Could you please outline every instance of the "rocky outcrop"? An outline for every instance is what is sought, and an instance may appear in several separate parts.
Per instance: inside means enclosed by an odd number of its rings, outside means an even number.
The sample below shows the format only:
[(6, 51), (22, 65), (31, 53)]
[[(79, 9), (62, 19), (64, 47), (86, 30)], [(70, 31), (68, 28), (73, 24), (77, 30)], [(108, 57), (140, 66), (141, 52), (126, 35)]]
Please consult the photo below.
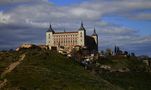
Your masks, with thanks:
[(114, 68), (109, 65), (102, 65), (101, 64), (100, 69), (102, 69), (112, 72), (129, 72), (130, 70), (129, 69), (125, 67), (126, 68), (117, 68), (119, 69), (115, 68)]
[(44, 49), (48, 50), (50, 48), (46, 45), (38, 45), (38, 47), (42, 48), (40, 49)]
[(48, 50), (50, 48), (46, 45), (40, 45), (28, 44), (22, 44), (21, 46), (16, 49), (16, 51), (19, 51), (23, 49), (44, 49)]

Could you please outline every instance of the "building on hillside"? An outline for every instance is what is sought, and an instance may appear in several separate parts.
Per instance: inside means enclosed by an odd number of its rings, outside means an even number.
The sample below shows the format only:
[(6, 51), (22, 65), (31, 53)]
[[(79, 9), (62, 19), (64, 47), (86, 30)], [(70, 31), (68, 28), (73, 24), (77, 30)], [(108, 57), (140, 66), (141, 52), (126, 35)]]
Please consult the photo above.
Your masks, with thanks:
[(25, 49), (43, 49), (48, 50), (50, 48), (46, 45), (40, 45), (28, 44), (22, 44), (20, 47), (16, 48), (16, 51), (19, 51)]
[(78, 46), (84, 48), (86, 48), (91, 51), (98, 51), (98, 36), (95, 29), (94, 30), (93, 34), (90, 36), (86, 35), (86, 29), (84, 27), (82, 22), (81, 21), (81, 25), (80, 27), (77, 31), (71, 32), (65, 32), (67, 31), (61, 32), (55, 32), (51, 25), (50, 26), (47, 32), (46, 33), (46, 45), (49, 46), (49, 49), (53, 49), (60, 50), (58, 49), (63, 48), (65, 50), (70, 52), (73, 48)]

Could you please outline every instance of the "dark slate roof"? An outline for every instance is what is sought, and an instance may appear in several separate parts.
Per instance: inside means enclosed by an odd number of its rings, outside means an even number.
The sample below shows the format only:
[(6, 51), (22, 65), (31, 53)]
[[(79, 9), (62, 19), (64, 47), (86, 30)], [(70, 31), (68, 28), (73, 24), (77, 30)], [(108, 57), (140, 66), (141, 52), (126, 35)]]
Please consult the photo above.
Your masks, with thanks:
[(94, 27), (94, 31), (92, 35), (93, 36), (97, 36), (97, 34), (95, 29)]
[(81, 22), (81, 28), (80, 26), (79, 30), (85, 30), (84, 25), (83, 27), (83, 22)]
[(50, 24), (49, 30), (48, 28), (47, 32), (54, 32), (54, 31), (51, 26)]

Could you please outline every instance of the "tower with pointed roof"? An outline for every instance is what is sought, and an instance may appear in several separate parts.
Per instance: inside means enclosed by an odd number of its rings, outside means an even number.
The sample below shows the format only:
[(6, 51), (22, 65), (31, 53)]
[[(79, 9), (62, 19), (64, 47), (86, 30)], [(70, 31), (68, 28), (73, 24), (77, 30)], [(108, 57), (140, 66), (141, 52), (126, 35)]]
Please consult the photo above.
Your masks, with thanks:
[(86, 37), (85, 39), (86, 35), (86, 30), (83, 25), (83, 22), (81, 20), (81, 25), (78, 31), (78, 45), (85, 46), (86, 41), (85, 43), (86, 39), (85, 41)]
[(98, 36), (96, 32), (96, 31), (95, 27), (92, 35), (92, 36), (95, 41), (96, 46), (96, 50), (98, 50)]
[(50, 26), (46, 33), (46, 45), (48, 45), (51, 50), (51, 46), (55, 45), (54, 44), (53, 41), (54, 43), (53, 38), (53, 34), (55, 33), (53, 29), (52, 28), (51, 23)]

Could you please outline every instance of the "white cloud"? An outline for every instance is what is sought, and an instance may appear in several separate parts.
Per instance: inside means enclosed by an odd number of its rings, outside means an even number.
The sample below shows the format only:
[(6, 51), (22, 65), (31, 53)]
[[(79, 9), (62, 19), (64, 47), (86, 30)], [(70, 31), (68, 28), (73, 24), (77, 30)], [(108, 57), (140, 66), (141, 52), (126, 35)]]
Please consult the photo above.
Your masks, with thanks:
[(151, 20), (151, 13), (141, 13), (137, 14), (134, 14), (136, 15), (131, 18), (134, 18), (144, 20)]
[(4, 14), (1, 10), (0, 15), (0, 23), (6, 24), (12, 22), (10, 18), (11, 18), (11, 16), (6, 14)]
[[(91, 34), (94, 27), (95, 26), (100, 38), (100, 46), (104, 46), (119, 45), (124, 46), (126, 47), (131, 45), (132, 44), (144, 44), (147, 42), (151, 42), (151, 37), (149, 36), (144, 37), (139, 35), (136, 30), (132, 30), (128, 28), (114, 25), (111, 24), (100, 20), (102, 16), (109, 14), (119, 15), (139, 19), (137, 18), (146, 19), (151, 19), (150, 14), (145, 13), (141, 12), (137, 14), (137, 16), (133, 17), (134, 13), (130, 13), (134, 10), (145, 9), (150, 9), (151, 7), (151, 1), (147, 0), (114, 0), (114, 2), (110, 1), (100, 0), (94, 0), (83, 2), (80, 4), (73, 5), (67, 6), (56, 6), (51, 4), (46, 1), (48, 0), (37, 0), (39, 1), (31, 0), (14, 0), (15, 3), (28, 2), (33, 2), (29, 4), (20, 4), (7, 11), (0, 12), (0, 27), (2, 23), (3, 24), (8, 24), (11, 29), (12, 25), (17, 25), (21, 27), (13, 26), (13, 31), (18, 30), (18, 31), (13, 33), (19, 34), (24, 33), (22, 34), (29, 32), (31, 29), (31, 31), (38, 29), (38, 30), (42, 30), (46, 29), (43, 33), (46, 31), (49, 26), (49, 22), (53, 24), (53, 28), (57, 31), (60, 30), (67, 29), (67, 31), (73, 31), (77, 30), (80, 26), (80, 20), (84, 20), (86, 28), (88, 33)], [(1, 0), (0, 3), (3, 4), (10, 4), (12, 0)], [(37, 36), (38, 37), (34, 40), (42, 39)], [(9, 29), (7, 26), (2, 28), (4, 28)], [(20, 37), (24, 38), (21, 34)], [(32, 37), (31, 33), (29, 36)], [(25, 29), (26, 26), (28, 30)]]
[(28, 19), (25, 20), (26, 24), (28, 24), (34, 27), (46, 28), (51, 24), (48, 22), (34, 22)]
[[(0, 0), (0, 5), (9, 5), (23, 3), (29, 3), (33, 2), (34, 4), (35, 0)], [(36, 0), (36, 2), (48, 2), (48, 0)]]
[(138, 17), (146, 19), (151, 19), (149, 14), (143, 13), (139, 13), (138, 12), (137, 17), (135, 17), (133, 13), (130, 12), (133, 10), (148, 8), (151, 8), (151, 2), (149, 1), (145, 1), (143, 2), (140, 0), (136, 2), (136, 0), (129, 1), (126, 0), (110, 2), (110, 1), (102, 1), (93, 2), (95, 1), (88, 2), (84, 2), (78, 5), (65, 6), (59, 7), (53, 5), (46, 2), (44, 2), (40, 0), (40, 2), (38, 3), (27, 4), (23, 5), (19, 5), (13, 9), (12, 9), (9, 11), (6, 12), (11, 15), (15, 21), (20, 21), (18, 22), (24, 21), (27, 19), (29, 19), (35, 22), (36, 21), (44, 21), (48, 22), (61, 21), (66, 21), (87, 20), (92, 21), (100, 20), (101, 17), (107, 14), (114, 14), (131, 17), (136, 18), (138, 18)]

